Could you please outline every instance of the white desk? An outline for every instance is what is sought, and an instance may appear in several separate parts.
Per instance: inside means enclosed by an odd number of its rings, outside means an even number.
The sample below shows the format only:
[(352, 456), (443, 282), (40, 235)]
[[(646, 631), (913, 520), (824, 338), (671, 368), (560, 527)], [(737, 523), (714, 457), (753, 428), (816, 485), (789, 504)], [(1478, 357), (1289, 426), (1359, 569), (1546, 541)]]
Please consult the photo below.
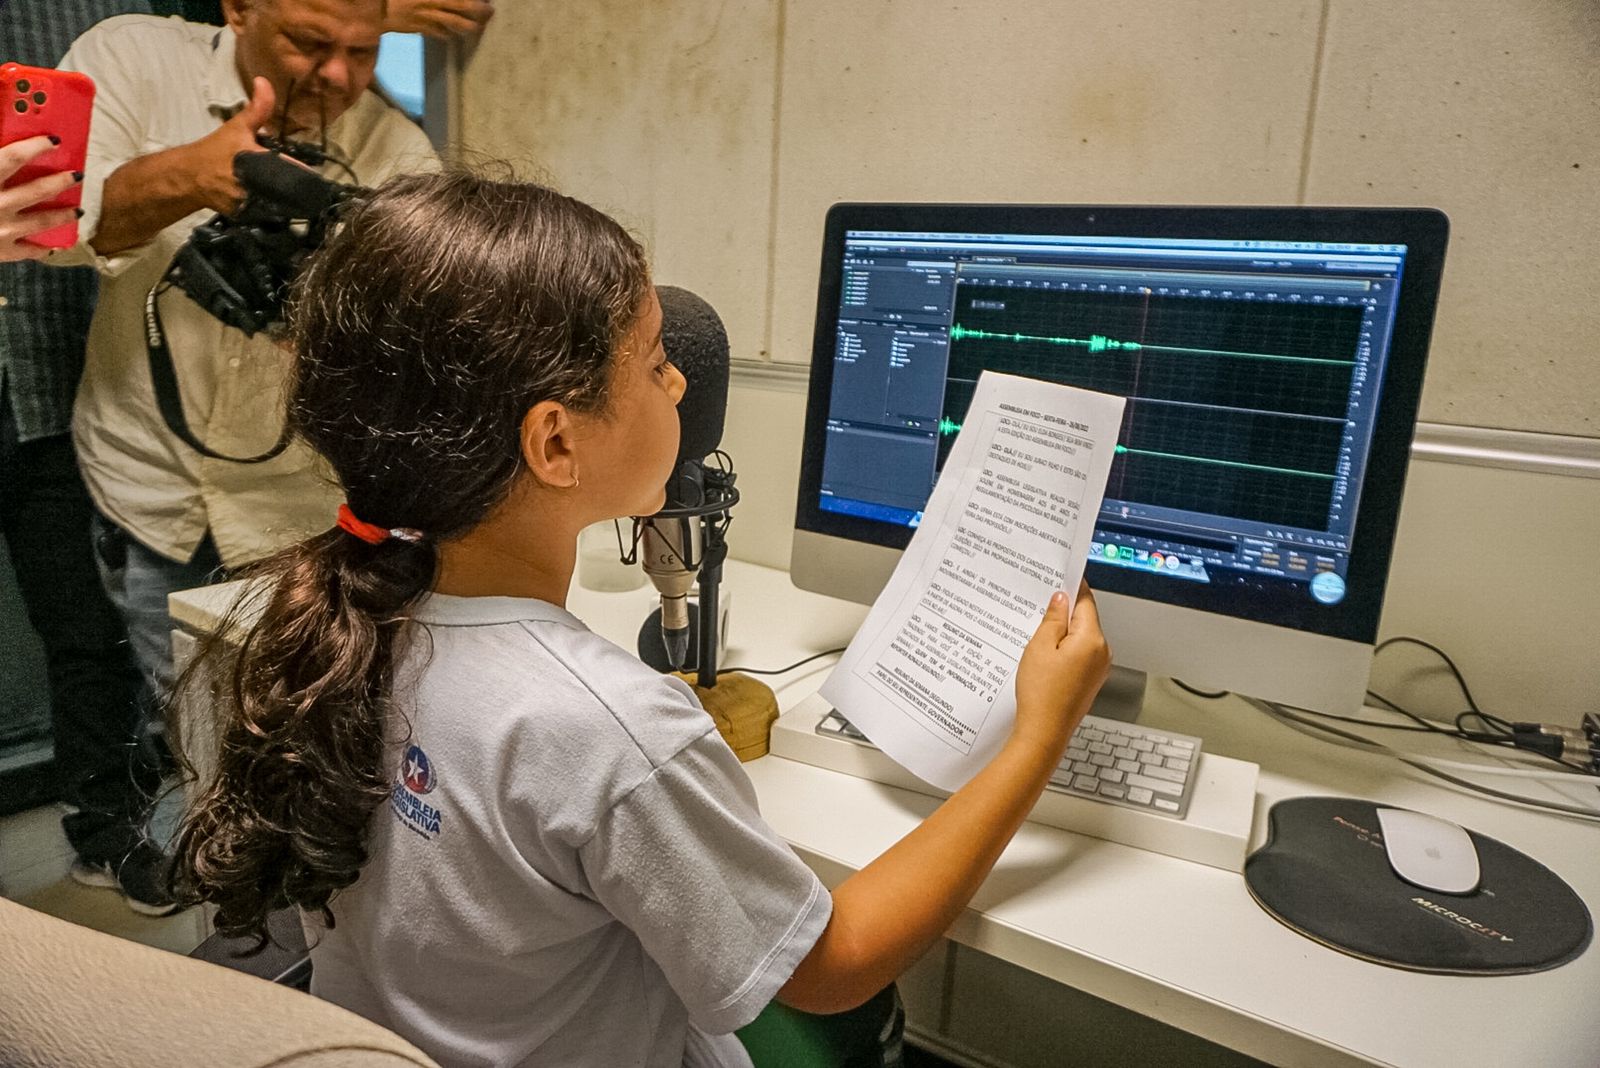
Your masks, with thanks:
[[(1593, 1068), (1600, 1063), (1600, 950), (1592, 946), (1573, 963), (1535, 975), (1491, 978), (1422, 975), (1358, 961), (1291, 932), (1253, 904), (1239, 875), (1034, 824), (1026, 824), (949, 936), (952, 941), (1272, 1064), (1313, 1065), (1379, 1064), (1421, 1068)], [(1442, 814), (1533, 856), (1571, 884), (1594, 911), (1600, 910), (1600, 827), (1505, 806), (1441, 784), (1395, 762), (1310, 739), (1235, 700), (1203, 701), (1163, 684), (1141, 721), (1203, 736), (1208, 750), (1261, 764), (1255, 840), (1262, 836), (1267, 808), (1278, 799), (1307, 794), (1353, 795)], [(883, 852), (939, 803), (931, 798), (770, 756), (745, 765), (758, 790), (763, 814), (832, 886)], [(726, 666), (775, 667), (845, 643), (866, 614), (863, 607), (797, 591), (783, 572), (730, 561), (724, 579), (733, 615)], [(569, 606), (598, 632), (630, 648), (654, 597), (648, 588), (624, 594), (597, 594), (575, 588)], [(230, 593), (218, 588), (175, 595), (171, 606), (177, 622), (202, 632), (214, 624)], [(826, 661), (783, 676), (776, 691), (785, 710), (814, 692), (832, 665)], [(1440, 750), (1460, 757), (1456, 742)]]

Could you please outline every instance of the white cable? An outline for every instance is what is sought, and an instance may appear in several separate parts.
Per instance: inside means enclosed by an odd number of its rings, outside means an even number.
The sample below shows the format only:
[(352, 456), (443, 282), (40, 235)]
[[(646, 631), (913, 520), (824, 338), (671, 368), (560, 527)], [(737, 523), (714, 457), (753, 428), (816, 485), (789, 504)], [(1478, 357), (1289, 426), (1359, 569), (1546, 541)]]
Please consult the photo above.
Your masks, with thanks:
[[(1244, 698), (1245, 701), (1279, 721), (1307, 733), (1314, 730), (1352, 747), (1365, 748), (1391, 757), (1416, 769), (1478, 793), (1504, 801), (1535, 808), (1600, 821), (1600, 809), (1589, 805), (1572, 805), (1541, 800), (1504, 792), (1459, 778), (1430, 764), (1427, 759), (1414, 757), (1395, 750), (1382, 743), (1333, 727), (1314, 719), (1303, 719), (1289, 708), (1254, 698)], [(1594, 781), (1587, 776), (1581, 776), (1586, 780)]]
[(1410, 758), (1429, 763), (1435, 766), (1464, 770), (1482, 774), (1514, 777), (1553, 782), (1565, 782), (1600, 787), (1600, 777), (1576, 772), (1547, 771), (1529, 768), (1514, 768), (1477, 762), (1451, 760), (1397, 749), (1392, 751)]
[[(1548, 760), (1524, 749), (1512, 749), (1496, 746), (1493, 751), (1519, 763), (1521, 767), (1452, 760), (1388, 745), (1372, 739), (1363, 738), (1361, 744), (1341, 739), (1338, 743), (1352, 748), (1377, 747), (1392, 755), (1427, 763), (1434, 766), (1487, 774), (1554, 782), (1565, 782), (1600, 787), (1600, 777), (1575, 771), (1565, 772), (1549, 768)], [(1319, 720), (1326, 720), (1348, 727), (1369, 727), (1385, 729), (1379, 725), (1325, 713), (1313, 713)], [(1442, 728), (1441, 732), (1467, 744), (1488, 746), (1492, 743), (1461, 738), (1454, 734), (1453, 726), (1434, 720), (1426, 720)], [(1393, 711), (1379, 708), (1375, 711)]]

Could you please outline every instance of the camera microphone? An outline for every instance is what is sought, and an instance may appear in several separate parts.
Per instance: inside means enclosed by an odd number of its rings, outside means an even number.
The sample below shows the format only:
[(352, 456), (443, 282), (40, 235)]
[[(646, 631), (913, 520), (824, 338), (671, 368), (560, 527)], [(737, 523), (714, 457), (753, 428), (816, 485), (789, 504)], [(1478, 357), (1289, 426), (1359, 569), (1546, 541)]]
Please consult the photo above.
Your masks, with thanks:
[(355, 188), (330, 182), (316, 172), (275, 152), (240, 152), (234, 157), (233, 172), (246, 192), (245, 211), (254, 214), (280, 216), (291, 219), (318, 219), (358, 192)]

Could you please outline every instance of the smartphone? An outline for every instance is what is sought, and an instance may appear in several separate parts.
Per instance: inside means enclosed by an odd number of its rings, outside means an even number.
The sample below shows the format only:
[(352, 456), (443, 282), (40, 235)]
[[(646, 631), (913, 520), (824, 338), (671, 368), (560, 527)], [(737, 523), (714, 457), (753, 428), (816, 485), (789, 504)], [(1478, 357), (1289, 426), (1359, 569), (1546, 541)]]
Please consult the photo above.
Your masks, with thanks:
[[(0, 65), (0, 146), (42, 134), (57, 137), (60, 143), (19, 170), (3, 187), (10, 188), (54, 172), (84, 170), (94, 95), (94, 81), (79, 73), (7, 63)], [(78, 242), (77, 221), (21, 239), (27, 243), (46, 248), (69, 248)], [(81, 199), (81, 184), (75, 184), (55, 198), (28, 210), (33, 211), (61, 208), (77, 208)]]

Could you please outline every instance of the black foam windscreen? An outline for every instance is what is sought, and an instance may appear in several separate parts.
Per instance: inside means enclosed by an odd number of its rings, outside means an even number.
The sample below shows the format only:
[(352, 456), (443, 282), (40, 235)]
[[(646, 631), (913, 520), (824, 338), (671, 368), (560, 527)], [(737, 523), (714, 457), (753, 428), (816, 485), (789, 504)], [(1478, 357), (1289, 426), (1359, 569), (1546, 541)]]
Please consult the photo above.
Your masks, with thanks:
[(284, 212), (296, 218), (316, 218), (335, 206), (348, 191), (322, 177), (316, 172), (273, 153), (265, 152), (241, 152), (235, 156), (233, 164), (234, 173), (249, 197), (269, 200), (271, 208)]
[(700, 460), (717, 449), (722, 438), (728, 394), (730, 349), (726, 331), (720, 318), (707, 302), (692, 292), (673, 286), (658, 286), (657, 291), (662, 310), (662, 341), (667, 357), (685, 376), (687, 387), (678, 407), (681, 434), (678, 461)]

